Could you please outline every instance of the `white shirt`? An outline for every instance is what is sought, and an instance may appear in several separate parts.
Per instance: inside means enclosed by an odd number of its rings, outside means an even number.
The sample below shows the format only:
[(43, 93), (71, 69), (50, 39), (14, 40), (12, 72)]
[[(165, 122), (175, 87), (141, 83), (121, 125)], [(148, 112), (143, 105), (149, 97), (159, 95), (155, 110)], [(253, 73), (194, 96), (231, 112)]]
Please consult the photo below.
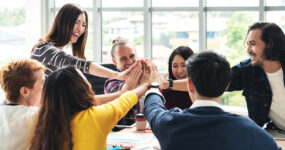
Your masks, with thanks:
[(214, 101), (210, 100), (195, 100), (194, 103), (189, 107), (192, 108), (201, 107), (210, 106), (217, 107), (223, 109), (222, 105)]
[(30, 146), (31, 140), (33, 135), (36, 118), (35, 117), (37, 113), (39, 108), (35, 107), (31, 107), (20, 105), (13, 106), (7, 105), (3, 105), (5, 106), (0, 106), (0, 150), (27, 150)]
[(283, 76), (283, 70), (281, 67), (277, 72), (271, 73), (266, 73), (267, 77), (271, 87), (272, 95), (272, 100), (271, 107), (269, 113), (269, 117), (273, 122), (276, 126), (284, 130), (285, 130), (285, 90)]

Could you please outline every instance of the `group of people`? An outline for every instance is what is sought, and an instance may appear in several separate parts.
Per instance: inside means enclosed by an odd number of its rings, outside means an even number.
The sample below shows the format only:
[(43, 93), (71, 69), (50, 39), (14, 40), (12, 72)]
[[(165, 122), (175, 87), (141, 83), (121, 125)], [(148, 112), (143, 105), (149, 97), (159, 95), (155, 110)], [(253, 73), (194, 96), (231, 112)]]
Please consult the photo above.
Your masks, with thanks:
[[(285, 85), (283, 69), (285, 53), (285, 36), (280, 27), (273, 23), (262, 22), (253, 24), (249, 28), (246, 40), (248, 47), (247, 52), (252, 57), (231, 68), (225, 57), (211, 51), (202, 51), (194, 54), (190, 47), (183, 46), (176, 48), (170, 56), (168, 64), (169, 73), (168, 80), (161, 77), (155, 64), (149, 60), (137, 59), (135, 48), (125, 39), (120, 37), (114, 40), (111, 52), (113, 62), (120, 72), (113, 71), (91, 61), (86, 60), (84, 53), (88, 31), (88, 14), (75, 4), (66, 4), (59, 10), (52, 27), (47, 36), (37, 43), (32, 50), (31, 59), (19, 60), (12, 61), (2, 68), (0, 72), (0, 81), (1, 87), (5, 93), (7, 104), (0, 106), (0, 149), (89, 149), (106, 149), (106, 140), (108, 135), (121, 118), (127, 117), (120, 122), (123, 124), (130, 124), (127, 118), (133, 118), (137, 112), (143, 112), (160, 144), (162, 150), (183, 149), (241, 149), (276, 150), (280, 149), (272, 137), (262, 127), (266, 124), (269, 129), (285, 130)], [(247, 102), (249, 118), (225, 112), (220, 104), (220, 96), (226, 91), (242, 90)], [(105, 95), (96, 95), (83, 73), (110, 78), (105, 82)], [(73, 55), (67, 54), (63, 49), (68, 45), (72, 45)], [(139, 103), (139, 98), (144, 103)]]

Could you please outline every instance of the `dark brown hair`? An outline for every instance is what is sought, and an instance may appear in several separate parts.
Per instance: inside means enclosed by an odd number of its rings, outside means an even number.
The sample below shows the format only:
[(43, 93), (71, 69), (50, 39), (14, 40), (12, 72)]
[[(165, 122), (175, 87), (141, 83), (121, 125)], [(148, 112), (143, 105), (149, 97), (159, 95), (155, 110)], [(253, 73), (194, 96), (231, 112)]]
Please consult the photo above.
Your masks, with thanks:
[(264, 43), (265, 41), (266, 46), (264, 50), (263, 56), (268, 60), (275, 61), (279, 60), (280, 61), (285, 61), (285, 37), (284, 33), (280, 27), (278, 25), (274, 23), (262, 22), (257, 22), (255, 23), (249, 27), (247, 34), (248, 35), (250, 31), (257, 29), (258, 29), (262, 30), (262, 34), (260, 38), (261, 38)]
[(186, 61), (190, 56), (194, 54), (193, 50), (189, 47), (185, 46), (180, 46), (176, 48), (171, 54), (169, 58), (168, 65), (168, 67), (169, 79), (176, 80), (176, 79), (173, 74), (172, 69), (172, 64), (173, 60), (176, 55), (180, 55), (185, 61), (186, 63)]
[(24, 86), (25, 86), (32, 89), (36, 81), (36, 77), (34, 76), (35, 72), (41, 70), (45, 71), (45, 67), (39, 62), (35, 60), (29, 59), (24, 59), (22, 60), (18, 60), (9, 62), (7, 65), (3, 66), (1, 70), (0, 71), (0, 82), (1, 86), (5, 93), (7, 99), (12, 102), (16, 103), (18, 101), (20, 94), (20, 88)]
[(74, 26), (79, 15), (83, 13), (85, 14), (86, 22), (86, 26), (85, 31), (78, 39), (76, 43), (72, 43), (72, 49), (73, 55), (83, 59), (86, 59), (85, 55), (84, 55), (87, 38), (88, 32), (88, 16), (86, 11), (84, 11), (78, 6), (74, 4), (66, 4), (62, 7), (61, 7), (57, 15), (56, 16), (54, 21), (52, 27), (49, 32), (43, 40), (39, 40), (41, 41), (34, 46), (36, 47), (39, 45), (47, 42), (51, 42), (55, 43), (55, 46), (59, 47), (67, 45), (70, 42), (73, 31)]
[(73, 146), (72, 139), (71, 126), (71, 121), (75, 114), (81, 111), (89, 108), (95, 105), (94, 94), (89, 83), (83, 77), (74, 67), (67, 67), (55, 71), (47, 78), (43, 88), (43, 91), (41, 99), (42, 104), (39, 111), (39, 115), (38, 122), (35, 129), (35, 134), (32, 140), (32, 145), (30, 149), (35, 150), (43, 149), (48, 150), (69, 149), (71, 150)]

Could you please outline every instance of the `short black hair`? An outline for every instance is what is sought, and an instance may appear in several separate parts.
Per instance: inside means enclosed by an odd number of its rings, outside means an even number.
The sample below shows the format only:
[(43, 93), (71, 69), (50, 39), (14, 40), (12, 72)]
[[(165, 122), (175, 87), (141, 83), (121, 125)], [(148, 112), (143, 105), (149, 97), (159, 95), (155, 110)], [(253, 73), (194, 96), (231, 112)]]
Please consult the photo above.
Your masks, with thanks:
[(172, 64), (173, 60), (176, 55), (180, 55), (185, 61), (192, 55), (194, 54), (193, 50), (190, 47), (186, 46), (180, 46), (175, 49), (174, 50), (171, 54), (169, 58), (168, 65), (168, 67), (169, 79), (176, 80), (176, 79), (173, 74), (172, 71)]
[(225, 57), (214, 52), (213, 51), (205, 50), (191, 56), (186, 62), (186, 64), (188, 76), (191, 80), (195, 87), (197, 91), (201, 96), (210, 97), (217, 97), (221, 96), (226, 89), (231, 79), (231, 71), (229, 62), (225, 59)]
[(277, 61), (275, 60), (280, 60), (284, 61), (285, 57), (285, 36), (282, 30), (279, 26), (274, 23), (262, 22), (257, 22), (255, 23), (249, 27), (247, 35), (248, 35), (249, 32), (253, 30), (258, 29), (262, 30), (261, 40), (264, 42), (265, 42), (266, 46), (264, 50), (264, 58), (268, 60)]

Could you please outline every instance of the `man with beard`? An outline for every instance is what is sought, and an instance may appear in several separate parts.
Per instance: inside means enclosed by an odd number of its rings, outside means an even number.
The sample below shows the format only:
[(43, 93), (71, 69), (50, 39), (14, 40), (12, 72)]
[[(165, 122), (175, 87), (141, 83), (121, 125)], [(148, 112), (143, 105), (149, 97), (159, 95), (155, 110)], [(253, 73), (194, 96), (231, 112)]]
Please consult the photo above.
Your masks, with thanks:
[[(123, 71), (126, 70), (132, 66), (136, 61), (136, 53), (135, 49), (132, 45), (128, 43), (127, 39), (121, 37), (117, 37), (117, 38), (113, 40), (112, 44), (111, 56), (112, 54), (112, 61), (119, 71)], [(105, 82), (104, 89), (105, 94), (118, 92), (125, 88), (124, 85), (125, 85), (125, 81), (114, 79), (109, 79)], [(118, 125), (131, 125), (136, 122), (135, 121), (135, 115), (140, 111), (139, 102), (127, 113), (127, 115), (121, 119), (118, 123)]]
[(285, 130), (285, 84), (284, 80), (285, 58), (285, 37), (281, 28), (277, 25), (273, 23), (262, 22), (258, 22), (249, 27), (246, 40), (247, 47), (247, 51), (251, 58), (243, 61), (232, 68), (232, 78), (228, 91), (243, 90), (243, 94), (246, 99), (249, 117), (262, 127), (267, 123), (267, 128), (270, 129)]

